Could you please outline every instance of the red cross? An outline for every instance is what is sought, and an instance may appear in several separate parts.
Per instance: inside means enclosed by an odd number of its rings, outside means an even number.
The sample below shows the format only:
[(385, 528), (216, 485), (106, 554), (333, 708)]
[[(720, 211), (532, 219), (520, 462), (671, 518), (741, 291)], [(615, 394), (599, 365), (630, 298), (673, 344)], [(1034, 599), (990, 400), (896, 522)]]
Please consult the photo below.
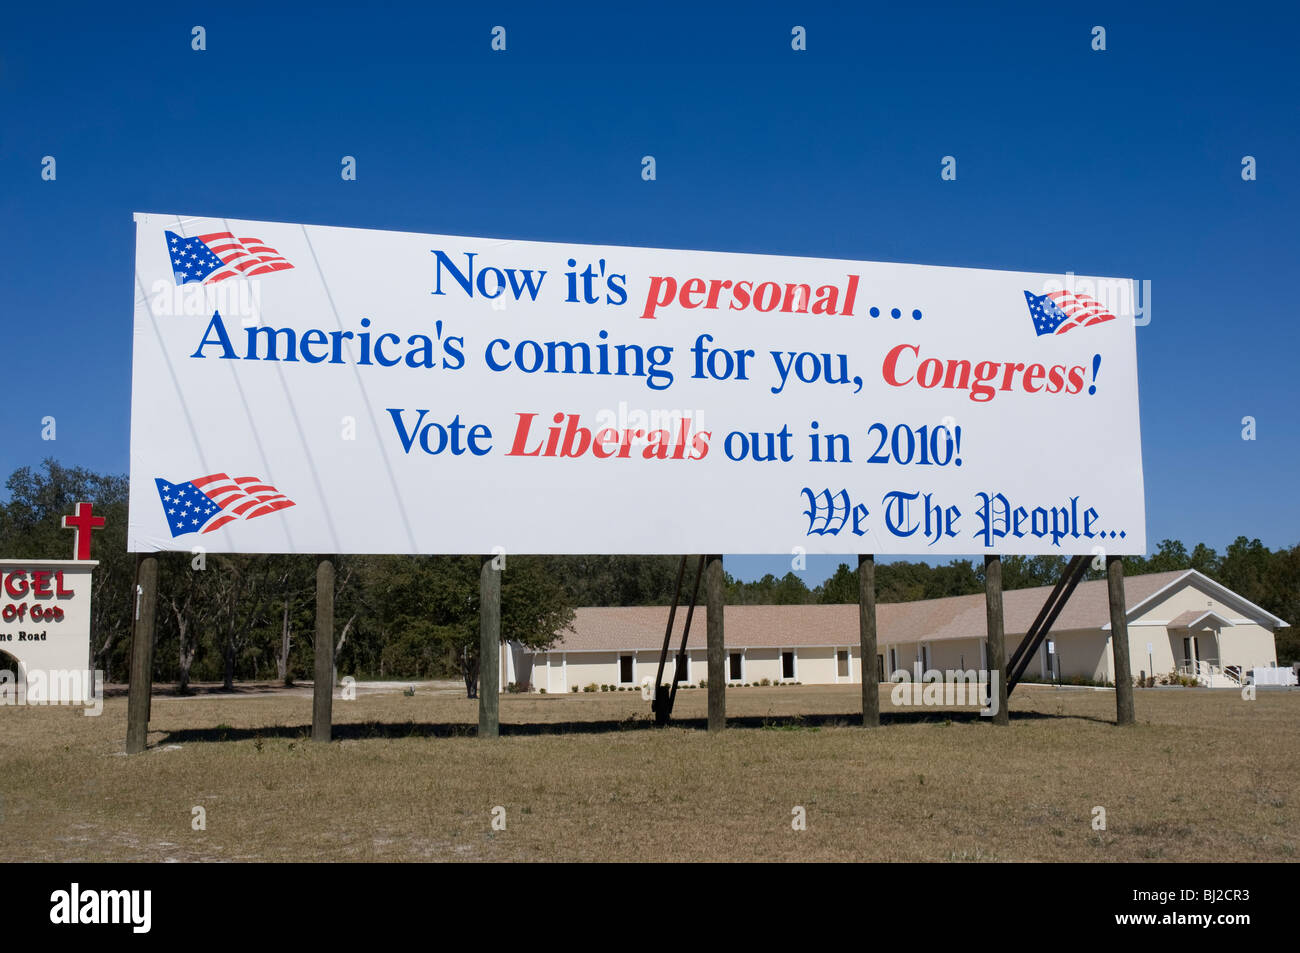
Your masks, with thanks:
[(76, 505), (76, 516), (62, 516), (62, 526), (66, 529), (71, 528), (75, 530), (74, 545), (74, 560), (90, 560), (91, 534), (93, 530), (102, 528), (105, 524), (105, 518), (92, 515), (93, 504), (79, 501)]

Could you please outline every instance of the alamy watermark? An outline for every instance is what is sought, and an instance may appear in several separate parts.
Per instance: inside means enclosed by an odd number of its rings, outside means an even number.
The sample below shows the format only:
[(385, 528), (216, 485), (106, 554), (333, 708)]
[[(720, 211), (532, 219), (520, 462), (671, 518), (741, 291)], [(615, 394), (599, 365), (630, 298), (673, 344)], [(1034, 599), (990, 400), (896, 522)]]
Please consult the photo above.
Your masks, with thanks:
[(243, 327), (252, 327), (261, 325), (262, 305), (261, 282), (255, 279), (228, 280), (209, 284), (190, 282), (178, 285), (161, 279), (151, 285), (149, 304), (151, 314), (156, 317), (194, 317), (211, 318), (215, 312), (230, 320), (238, 320)]
[(651, 434), (660, 431), (665, 431), (674, 439), (678, 439), (683, 432), (695, 433), (705, 429), (704, 414), (701, 409), (638, 408), (630, 407), (626, 401), (620, 401), (617, 408), (603, 408), (596, 412), (594, 432), (606, 429), (614, 430), (632, 446), (640, 447), (651, 442)]
[(1048, 294), (1057, 291), (1066, 291), (1074, 295), (1085, 295), (1092, 298), (1117, 317), (1133, 317), (1136, 326), (1145, 326), (1151, 324), (1152, 308), (1152, 289), (1150, 280), (1096, 278), (1080, 277), (1071, 272), (1066, 272), (1063, 281), (1054, 277), (1044, 281), (1042, 292)]
[(136, 935), (151, 932), (152, 890), (140, 889), (97, 890), (84, 888), (74, 881), (67, 890), (56, 890), (50, 894), (51, 907), (49, 915), (50, 922), (55, 925), (74, 925), (81, 924), (129, 926)]
[(919, 660), (910, 671), (901, 669), (893, 672), (888, 680), (893, 684), (890, 694), (892, 704), (898, 707), (909, 706), (937, 707), (978, 706), (982, 717), (993, 717), (999, 711), (998, 672), (973, 669), (923, 670)]
[(67, 705), (84, 707), (84, 714), (89, 717), (99, 716), (103, 710), (103, 688), (104, 674), (102, 670), (28, 670), (25, 679), (10, 669), (0, 669), (0, 706), (44, 706)]

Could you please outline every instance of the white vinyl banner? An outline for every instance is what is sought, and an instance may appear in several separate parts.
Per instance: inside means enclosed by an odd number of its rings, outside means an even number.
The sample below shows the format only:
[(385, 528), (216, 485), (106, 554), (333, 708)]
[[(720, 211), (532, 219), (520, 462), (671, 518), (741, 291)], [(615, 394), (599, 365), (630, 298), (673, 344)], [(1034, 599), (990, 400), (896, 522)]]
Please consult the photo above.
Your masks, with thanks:
[(748, 553), (1007, 554), (1144, 553), (1146, 548), (1132, 281), (870, 262), (493, 239), (138, 213), (131, 432), (130, 549), (268, 553)]

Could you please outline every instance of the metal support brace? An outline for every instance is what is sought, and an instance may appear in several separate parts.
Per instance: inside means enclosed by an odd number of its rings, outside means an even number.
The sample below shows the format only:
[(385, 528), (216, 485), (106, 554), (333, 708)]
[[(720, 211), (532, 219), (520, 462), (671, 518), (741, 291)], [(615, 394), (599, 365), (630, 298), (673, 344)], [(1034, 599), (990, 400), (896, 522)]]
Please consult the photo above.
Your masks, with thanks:
[(1075, 555), (1070, 560), (1030, 629), (1008, 663), (1007, 692), (1009, 696), (1021, 678), (1029, 662), (1047, 636), (1069, 598), (1085, 574), (1089, 557), (1084, 555)]

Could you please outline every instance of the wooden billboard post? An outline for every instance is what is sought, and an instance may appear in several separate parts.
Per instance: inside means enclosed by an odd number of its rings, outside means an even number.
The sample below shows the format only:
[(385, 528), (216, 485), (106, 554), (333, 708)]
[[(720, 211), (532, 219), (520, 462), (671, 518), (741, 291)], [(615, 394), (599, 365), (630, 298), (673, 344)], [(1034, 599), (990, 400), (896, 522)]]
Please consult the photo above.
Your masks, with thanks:
[(141, 753), (146, 749), (151, 697), (155, 615), (157, 596), (158, 560), (154, 554), (139, 554), (137, 558), (135, 603), (132, 630), (130, 678), (128, 701), (126, 748), (127, 755)]
[(334, 667), (334, 622), (335, 570), (333, 558), (329, 556), (319, 556), (316, 575), (315, 653), (313, 700), (312, 740), (326, 742), (332, 739), (332, 707)]
[(485, 555), (481, 557), (480, 576), (480, 644), (479, 667), (479, 717), (478, 738), (497, 738), (499, 733), (500, 634), (501, 630), (501, 573), (493, 564), (496, 557)]
[(879, 700), (879, 681), (876, 661), (877, 653), (876, 604), (874, 554), (860, 554), (858, 558), (860, 653), (862, 700), (862, 726), (874, 727), (880, 725)]
[(1001, 566), (1000, 555), (985, 555), (985, 570), (987, 638), (987, 659), (990, 681), (996, 683), (996, 694), (989, 701), (997, 706), (991, 720), (998, 725), (1008, 725), (1009, 721), (1005, 643)]
[(1111, 638), (1115, 668), (1115, 681), (1117, 712), (1117, 725), (1132, 725), (1135, 721), (1134, 696), (1126, 613), (1123, 564), (1122, 557), (1108, 555), (1106, 559), (1111, 630)]
[(725, 599), (722, 554), (707, 555), (705, 574), (707, 615), (708, 711), (708, 730), (712, 732), (725, 730), (726, 725), (725, 710), (726, 664), (724, 629), (724, 609)]

